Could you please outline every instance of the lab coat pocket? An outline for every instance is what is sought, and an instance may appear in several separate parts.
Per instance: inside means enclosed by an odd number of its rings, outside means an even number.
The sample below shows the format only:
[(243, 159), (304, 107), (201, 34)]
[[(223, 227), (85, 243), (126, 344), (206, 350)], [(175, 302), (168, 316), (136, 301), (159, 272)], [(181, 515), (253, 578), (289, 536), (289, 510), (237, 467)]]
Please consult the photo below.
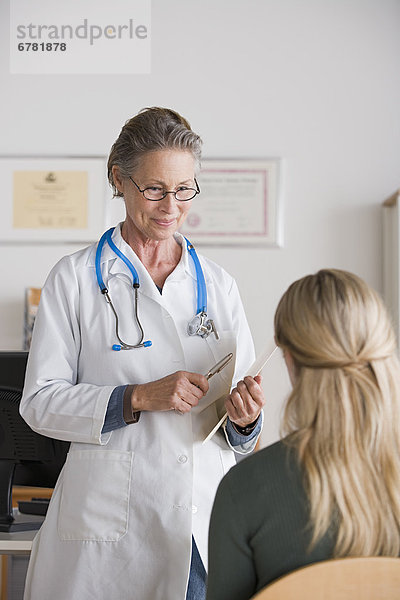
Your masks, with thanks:
[(232, 450), (226, 450), (220, 449), (220, 455), (222, 466), (224, 476), (230, 469), (230, 468), (236, 464), (236, 460), (234, 454)]
[(60, 539), (65, 540), (96, 541), (117, 541), (126, 533), (128, 525), (130, 487), (133, 453), (129, 452), (106, 450), (77, 450), (69, 452), (64, 469), (61, 500), (58, 521), (58, 531)]

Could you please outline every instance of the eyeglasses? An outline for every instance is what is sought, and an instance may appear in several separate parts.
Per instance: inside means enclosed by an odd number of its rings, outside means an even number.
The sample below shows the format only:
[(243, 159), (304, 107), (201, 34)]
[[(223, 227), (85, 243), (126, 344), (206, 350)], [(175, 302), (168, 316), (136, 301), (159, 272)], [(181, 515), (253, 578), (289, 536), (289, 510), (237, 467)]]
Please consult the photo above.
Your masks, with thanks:
[(200, 193), (200, 189), (196, 179), (194, 179), (197, 189), (183, 186), (174, 191), (165, 191), (162, 187), (156, 186), (152, 186), (142, 189), (136, 183), (130, 175), (129, 178), (139, 191), (147, 200), (152, 201), (159, 201), (165, 198), (167, 194), (173, 194), (176, 200), (183, 202), (193, 199), (196, 195)]

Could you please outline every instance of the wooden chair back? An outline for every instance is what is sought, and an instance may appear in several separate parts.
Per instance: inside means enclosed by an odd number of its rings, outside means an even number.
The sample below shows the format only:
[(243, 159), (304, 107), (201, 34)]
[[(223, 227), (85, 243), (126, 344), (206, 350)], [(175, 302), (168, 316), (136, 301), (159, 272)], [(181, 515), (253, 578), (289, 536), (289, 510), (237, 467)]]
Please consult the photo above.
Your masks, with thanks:
[(336, 559), (315, 563), (292, 572), (275, 581), (253, 596), (252, 600), (400, 600), (400, 558), (384, 557), (361, 557)]

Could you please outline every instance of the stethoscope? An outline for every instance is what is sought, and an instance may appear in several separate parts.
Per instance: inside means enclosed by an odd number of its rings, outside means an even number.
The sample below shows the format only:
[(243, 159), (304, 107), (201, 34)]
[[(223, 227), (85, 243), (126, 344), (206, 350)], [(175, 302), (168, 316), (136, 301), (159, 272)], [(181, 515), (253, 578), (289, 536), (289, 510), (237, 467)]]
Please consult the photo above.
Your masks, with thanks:
[[(144, 331), (139, 319), (138, 312), (138, 290), (140, 286), (138, 273), (131, 262), (119, 249), (114, 243), (112, 239), (112, 234), (115, 228), (111, 228), (103, 234), (98, 243), (96, 251), (95, 262), (96, 277), (101, 292), (104, 296), (106, 301), (110, 306), (114, 314), (116, 323), (115, 332), (119, 343), (112, 346), (113, 350), (117, 351), (152, 346), (151, 340), (144, 341)], [(134, 309), (135, 319), (140, 332), (140, 338), (138, 343), (134, 345), (128, 344), (122, 340), (119, 334), (119, 319), (107, 288), (102, 277), (101, 266), (101, 256), (104, 245), (106, 241), (115, 254), (124, 262), (132, 274), (133, 280), (134, 296), (135, 302)], [(218, 333), (212, 319), (207, 319), (207, 293), (205, 280), (201, 265), (196, 252), (193, 246), (187, 238), (184, 238), (186, 242), (188, 251), (193, 261), (196, 270), (197, 288), (197, 308), (196, 313), (188, 324), (187, 331), (190, 336), (198, 335), (203, 338), (207, 338), (212, 333), (219, 339)]]

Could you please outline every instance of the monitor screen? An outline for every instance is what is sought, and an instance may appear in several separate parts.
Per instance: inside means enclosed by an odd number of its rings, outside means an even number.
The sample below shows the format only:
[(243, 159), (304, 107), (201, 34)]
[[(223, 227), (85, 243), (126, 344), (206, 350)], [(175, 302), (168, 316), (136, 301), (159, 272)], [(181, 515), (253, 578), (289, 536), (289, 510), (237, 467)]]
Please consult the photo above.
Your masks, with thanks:
[(28, 352), (24, 351), (0, 351), (0, 387), (4, 387), (21, 391), (23, 389)]
[(66, 458), (69, 447), (68, 442), (53, 439), (36, 433), (28, 426), (19, 413), (19, 407), (24, 381), (27, 358), (28, 352), (0, 352), (0, 531), (11, 531), (25, 528), (14, 522), (12, 507), (12, 485), (24, 485), (36, 487), (54, 487), (56, 481)]

